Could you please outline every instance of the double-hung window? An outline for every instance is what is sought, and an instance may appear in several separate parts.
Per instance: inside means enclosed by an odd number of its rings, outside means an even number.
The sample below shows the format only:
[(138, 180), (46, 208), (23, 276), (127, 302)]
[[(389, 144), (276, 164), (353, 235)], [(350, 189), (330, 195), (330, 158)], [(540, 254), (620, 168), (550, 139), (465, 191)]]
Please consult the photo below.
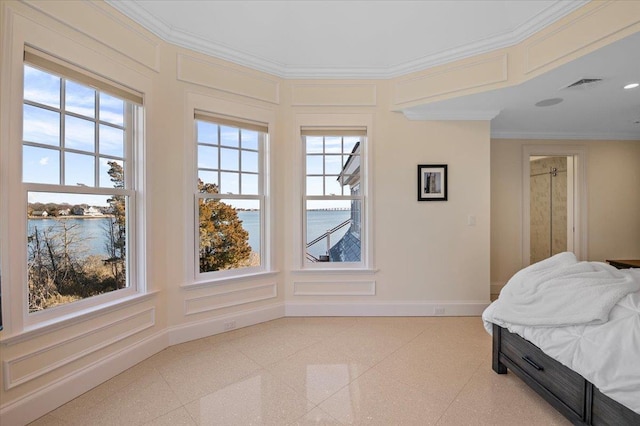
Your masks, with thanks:
[(304, 207), (303, 227), (306, 239), (304, 243), (304, 262), (307, 267), (320, 267), (327, 262), (334, 267), (364, 267), (366, 261), (363, 226), (364, 222), (364, 199), (366, 183), (364, 154), (366, 141), (366, 129), (308, 129), (302, 128), (302, 136), (304, 151), (305, 177), (303, 201)]
[(194, 183), (196, 228), (195, 244), (196, 276), (199, 280), (259, 272), (266, 268), (265, 226), (265, 151), (268, 138), (268, 129), (266, 124), (228, 118), (195, 111), (197, 170), (197, 179)]
[(23, 209), (27, 217), (26, 238), (28, 309), (31, 313), (107, 294), (128, 294), (135, 290), (135, 217), (137, 198), (134, 155), (134, 130), (142, 101), (141, 95), (38, 51), (26, 48), (24, 70), (22, 153), (22, 185), (27, 203)]

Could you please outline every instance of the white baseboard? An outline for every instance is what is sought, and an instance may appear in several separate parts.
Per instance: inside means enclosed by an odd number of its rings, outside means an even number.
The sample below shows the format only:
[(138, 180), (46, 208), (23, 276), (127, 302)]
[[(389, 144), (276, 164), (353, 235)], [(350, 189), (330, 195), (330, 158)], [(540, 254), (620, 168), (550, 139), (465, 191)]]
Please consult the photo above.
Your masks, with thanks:
[(490, 303), (489, 301), (425, 301), (423, 302), (305, 302), (285, 302), (285, 316), (480, 316), (484, 310)]
[(166, 331), (163, 330), (140, 341), (124, 349), (59, 379), (43, 387), (37, 389), (14, 401), (0, 408), (0, 416), (3, 425), (24, 425), (31, 422), (97, 386), (167, 347), (167, 340)]
[(201, 321), (189, 323), (168, 328), (168, 346), (187, 342), (193, 340), (211, 336), (217, 334), (235, 329), (249, 326), (284, 317), (284, 303), (280, 302), (266, 306), (218, 317), (210, 318)]

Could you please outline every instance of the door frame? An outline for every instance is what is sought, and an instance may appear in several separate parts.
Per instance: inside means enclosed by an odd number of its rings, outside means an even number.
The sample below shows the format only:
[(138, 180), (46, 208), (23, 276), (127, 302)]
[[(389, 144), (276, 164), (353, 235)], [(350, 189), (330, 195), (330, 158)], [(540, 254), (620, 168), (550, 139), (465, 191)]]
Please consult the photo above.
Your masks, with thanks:
[[(564, 156), (573, 158), (573, 203), (570, 202), (570, 193), (567, 194), (568, 216), (573, 215), (573, 232), (568, 228), (568, 237), (567, 243), (568, 247), (573, 246), (573, 250), (578, 260), (587, 260), (587, 210), (586, 155), (586, 150), (584, 146), (575, 145), (523, 144), (522, 158), (522, 268), (527, 267), (530, 263), (530, 156)], [(574, 238), (568, 238), (571, 232)], [(570, 169), (567, 173), (569, 178)]]

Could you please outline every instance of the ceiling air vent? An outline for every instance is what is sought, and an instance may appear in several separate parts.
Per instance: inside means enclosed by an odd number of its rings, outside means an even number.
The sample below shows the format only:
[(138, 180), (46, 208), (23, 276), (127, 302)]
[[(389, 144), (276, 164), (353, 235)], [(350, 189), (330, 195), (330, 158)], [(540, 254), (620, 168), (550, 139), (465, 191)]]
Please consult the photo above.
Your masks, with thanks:
[(566, 89), (581, 88), (586, 88), (591, 86), (602, 81), (602, 79), (598, 78), (583, 78), (565, 87)]

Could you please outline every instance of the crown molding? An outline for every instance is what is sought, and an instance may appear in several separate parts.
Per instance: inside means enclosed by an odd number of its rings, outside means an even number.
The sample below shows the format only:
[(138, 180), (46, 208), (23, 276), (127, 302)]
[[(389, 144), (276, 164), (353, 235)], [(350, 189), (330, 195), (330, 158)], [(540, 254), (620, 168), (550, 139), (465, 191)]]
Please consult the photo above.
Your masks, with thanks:
[(204, 38), (176, 28), (153, 16), (139, 2), (129, 1), (105, 0), (107, 4), (124, 14), (162, 39), (169, 43), (283, 78), (292, 79), (313, 79), (317, 78), (338, 79), (389, 79), (443, 64), (485, 53), (517, 44), (561, 18), (586, 4), (589, 0), (567, 1), (558, 1), (511, 31), (500, 33), (472, 43), (466, 44), (400, 64), (384, 68), (351, 68), (314, 66), (306, 67), (279, 63), (208, 40)]
[(566, 2), (558, 1), (523, 24), (511, 31), (498, 34), (470, 43), (446, 50), (402, 64), (388, 68), (388, 77), (396, 77), (436, 66), (479, 55), (518, 44), (549, 25), (586, 4), (590, 0), (581, 0), (576, 2)]
[(500, 110), (443, 110), (421, 111), (404, 110), (403, 113), (406, 118), (413, 121), (489, 121), (496, 117), (500, 112)]
[(164, 21), (150, 14), (139, 2), (129, 1), (105, 0), (107, 4), (124, 14), (166, 42), (220, 59), (280, 77), (283, 77), (283, 73), (286, 69), (284, 65), (273, 61), (233, 49), (220, 43), (214, 43), (204, 38), (173, 27)]

